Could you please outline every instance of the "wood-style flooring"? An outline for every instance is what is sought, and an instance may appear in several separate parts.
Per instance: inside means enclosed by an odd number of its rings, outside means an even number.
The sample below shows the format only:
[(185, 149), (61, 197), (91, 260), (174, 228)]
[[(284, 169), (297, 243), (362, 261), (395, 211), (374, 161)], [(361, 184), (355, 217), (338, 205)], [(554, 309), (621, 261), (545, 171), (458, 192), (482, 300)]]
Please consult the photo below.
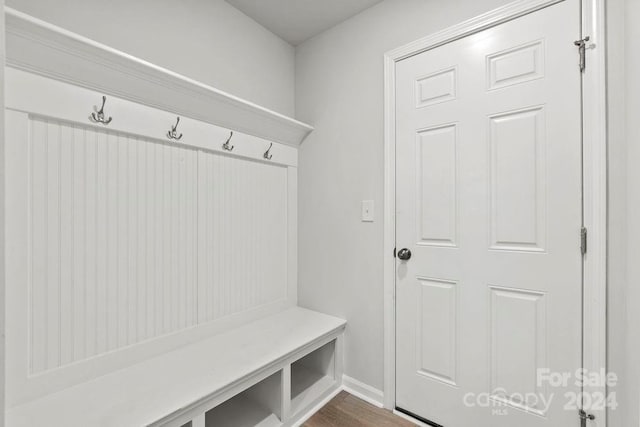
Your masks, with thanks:
[(342, 391), (307, 421), (303, 425), (303, 427), (415, 427), (415, 424), (397, 416), (387, 410), (378, 408), (343, 391)]

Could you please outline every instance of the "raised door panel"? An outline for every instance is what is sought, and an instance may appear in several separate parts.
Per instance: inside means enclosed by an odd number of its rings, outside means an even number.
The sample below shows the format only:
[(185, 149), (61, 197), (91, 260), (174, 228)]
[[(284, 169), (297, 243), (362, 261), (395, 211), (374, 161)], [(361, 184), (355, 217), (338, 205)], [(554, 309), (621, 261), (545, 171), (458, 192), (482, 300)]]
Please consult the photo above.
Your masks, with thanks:
[(458, 308), (457, 285), (454, 281), (418, 278), (419, 294), (417, 303), (418, 309), (417, 317), (418, 321), (417, 330), (417, 370), (419, 374), (431, 379), (451, 385), (456, 385), (458, 356), (457, 352), (458, 328)]
[(456, 99), (457, 93), (457, 69), (453, 67), (424, 76), (419, 77), (416, 81), (415, 87), (416, 99), (416, 108), (420, 108)]
[(545, 57), (544, 40), (541, 40), (508, 49), (504, 51), (487, 56), (487, 85), (489, 90), (515, 85), (544, 77)]
[(545, 123), (543, 106), (491, 116), (489, 120), (490, 138), (490, 171), (491, 249), (501, 249), (539, 252), (545, 250), (546, 230), (546, 176)]
[(490, 389), (493, 398), (511, 406), (544, 416), (544, 403), (542, 399), (547, 396), (545, 385), (539, 381), (539, 370), (547, 368), (547, 351), (546, 296), (540, 292), (509, 288), (489, 286), (490, 298)]
[(451, 124), (418, 131), (417, 138), (416, 168), (418, 189), (416, 204), (418, 209), (417, 216), (418, 244), (430, 246), (455, 246), (457, 238), (457, 164), (456, 151), (457, 129), (456, 124)]

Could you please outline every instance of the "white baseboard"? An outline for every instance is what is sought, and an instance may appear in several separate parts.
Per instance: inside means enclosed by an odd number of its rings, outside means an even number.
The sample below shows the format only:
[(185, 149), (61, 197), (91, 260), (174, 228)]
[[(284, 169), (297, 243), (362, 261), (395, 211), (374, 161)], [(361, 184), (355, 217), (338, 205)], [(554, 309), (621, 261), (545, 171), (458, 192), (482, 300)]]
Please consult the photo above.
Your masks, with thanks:
[(299, 427), (316, 413), (330, 401), (338, 394), (343, 390), (342, 386), (339, 387), (333, 392), (323, 399), (316, 405), (292, 424), (291, 427)]
[(342, 385), (342, 389), (351, 394), (377, 407), (382, 408), (384, 395), (383, 392), (373, 387), (343, 374)]
[(342, 384), (333, 392), (323, 399), (306, 413), (294, 422), (290, 427), (299, 427), (316, 413), (340, 392), (344, 391), (377, 407), (382, 408), (383, 406), (383, 392), (373, 387), (345, 375), (342, 376)]

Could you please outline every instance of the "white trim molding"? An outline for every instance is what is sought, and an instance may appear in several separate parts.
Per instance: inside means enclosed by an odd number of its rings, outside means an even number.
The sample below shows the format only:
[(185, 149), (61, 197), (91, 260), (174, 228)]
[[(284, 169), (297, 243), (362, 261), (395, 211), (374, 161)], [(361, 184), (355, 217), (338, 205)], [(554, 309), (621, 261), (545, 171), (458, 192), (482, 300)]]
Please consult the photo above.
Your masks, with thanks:
[[(344, 391), (378, 408), (383, 408), (382, 399), (383, 391), (350, 377), (343, 375), (342, 378), (342, 383), (338, 389), (334, 391), (322, 400), (316, 405), (298, 419), (291, 427), (298, 427), (302, 425), (319, 411), (341, 392)], [(406, 418), (406, 414), (404, 418), (418, 425), (415, 420)], [(398, 415), (402, 417), (399, 413)]]
[(385, 58), (391, 59), (394, 63), (426, 51), (468, 36), (517, 18), (531, 13), (562, 1), (564, 0), (518, 0), (453, 26), (390, 51), (385, 54)]
[[(608, 159), (607, 136), (607, 112), (605, 4), (606, 0), (582, 0), (582, 36), (590, 38), (586, 52), (586, 67), (583, 78), (583, 222), (588, 231), (588, 249), (584, 259), (583, 284), (583, 368), (591, 372), (599, 372), (607, 369), (607, 214), (608, 198), (607, 163)], [(587, 411), (596, 417), (598, 427), (605, 427), (607, 423), (607, 409), (603, 408), (591, 408)], [(606, 396), (607, 390), (605, 385), (585, 385), (583, 391), (591, 396), (598, 395)]]
[(343, 375), (342, 381), (343, 387), (342, 385), (343, 390), (354, 396), (375, 406), (381, 408), (383, 407), (383, 392), (371, 386), (346, 375)]
[[(0, 370), (0, 409), (0, 413), (5, 414), (5, 402), (6, 366), (5, 361), (6, 355), (5, 332), (6, 299), (5, 295), (6, 287), (6, 276), (5, 255), (6, 251), (5, 228), (6, 224), (5, 215), (6, 206), (5, 197), (5, 163), (6, 159), (5, 154), (5, 130), (4, 128), (5, 118), (4, 114), (0, 114)], [(0, 70), (0, 88), (4, 88), (0, 93), (0, 111), (4, 112), (5, 82), (4, 72), (5, 54), (5, 38), (4, 17), (0, 15), (0, 64), (2, 67)], [(0, 417), (0, 427), (4, 427), (5, 423), (4, 416)], [(0, 7), (4, 6), (4, 0), (0, 0)]]
[(343, 391), (343, 387), (339, 387), (331, 393), (303, 415), (295, 422), (293, 423), (291, 427), (299, 427), (301, 426), (325, 406), (335, 397), (341, 392)]
[[(297, 427), (301, 426), (309, 419), (326, 405), (341, 392), (344, 391), (366, 402), (379, 408), (383, 408), (383, 392), (367, 384), (363, 383), (348, 376), (342, 374), (342, 379), (340, 387), (331, 393), (298, 419), (291, 427)], [(415, 423), (415, 420), (409, 420)], [(405, 414), (405, 419), (408, 419)]]
[[(583, 76), (583, 123), (584, 224), (588, 231), (588, 252), (584, 259), (584, 279), (583, 302), (584, 319), (583, 336), (583, 367), (593, 373), (606, 368), (606, 314), (607, 174), (606, 103), (605, 0), (582, 0), (582, 17), (583, 35), (590, 37), (587, 52), (587, 68)], [(386, 53), (384, 59), (385, 170), (384, 191), (384, 397), (384, 408), (394, 409), (396, 398), (395, 369), (395, 260), (393, 256), (395, 245), (395, 172), (395, 134), (395, 99), (396, 63), (402, 60), (555, 4), (564, 0), (519, 0)], [(595, 415), (598, 427), (606, 427), (606, 410), (589, 411)], [(590, 387), (584, 391), (591, 393), (605, 393), (605, 387)]]
[(384, 366), (383, 378), (384, 382), (383, 387), (384, 395), (383, 399), (384, 407), (388, 409), (395, 409), (395, 392), (396, 388), (395, 377), (396, 354), (395, 349), (396, 342), (395, 337), (395, 267), (396, 211), (395, 207), (396, 195), (396, 180), (395, 123), (395, 114), (396, 110), (395, 95), (395, 65), (398, 59), (388, 53), (384, 59), (384, 165), (385, 169), (383, 207), (384, 214), (383, 235), (383, 264), (384, 298), (383, 304), (384, 314), (384, 352), (383, 356)]
[(313, 130), (311, 126), (153, 64), (53, 25), (5, 6), (6, 30), (6, 64), (10, 67), (37, 74), (155, 108), (272, 141), (299, 147), (306, 136)]

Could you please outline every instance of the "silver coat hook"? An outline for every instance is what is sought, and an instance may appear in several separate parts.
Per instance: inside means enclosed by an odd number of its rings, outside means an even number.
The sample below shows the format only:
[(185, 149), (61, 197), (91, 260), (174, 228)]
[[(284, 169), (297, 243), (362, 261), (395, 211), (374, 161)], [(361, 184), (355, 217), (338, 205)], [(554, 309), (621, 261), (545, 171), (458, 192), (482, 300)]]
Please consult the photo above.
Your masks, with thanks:
[(273, 155), (270, 154), (270, 151), (273, 145), (273, 143), (271, 143), (268, 149), (264, 154), (263, 157), (268, 160), (271, 160), (273, 156)]
[(233, 132), (232, 130), (229, 137), (227, 140), (222, 146), (223, 149), (229, 151), (233, 151), (233, 150), (235, 146), (231, 146), (229, 143), (231, 140), (233, 136)]
[(181, 132), (178, 136), (177, 132), (177, 128), (180, 121), (180, 117), (177, 117), (176, 125), (172, 126), (171, 130), (167, 132), (167, 135), (168, 139), (173, 140), (179, 140), (182, 138), (183, 134)]
[(91, 113), (90, 118), (91, 120), (97, 123), (101, 123), (105, 125), (108, 125), (112, 120), (112, 116), (105, 120), (104, 108), (106, 101), (106, 96), (102, 96), (102, 104), (101, 108), (97, 111), (97, 107), (93, 106), (96, 111), (97, 112)]

